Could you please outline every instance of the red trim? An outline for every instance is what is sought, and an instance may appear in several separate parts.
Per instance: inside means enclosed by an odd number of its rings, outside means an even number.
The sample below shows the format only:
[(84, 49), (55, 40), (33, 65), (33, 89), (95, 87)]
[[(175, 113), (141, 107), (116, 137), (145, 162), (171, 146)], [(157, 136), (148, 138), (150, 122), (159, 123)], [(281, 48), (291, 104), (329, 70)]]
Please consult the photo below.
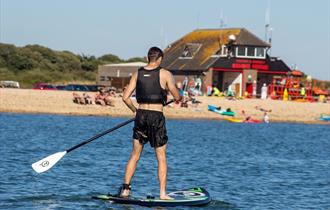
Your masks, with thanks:
[(275, 74), (280, 74), (287, 75), (287, 72), (279, 71), (273, 71), (265, 70), (267, 71), (263, 70), (259, 70), (256, 72), (260, 73)]
[(255, 64), (266, 64), (266, 61), (264, 60), (252, 60), (252, 63)]
[(251, 63), (251, 60), (249, 59), (236, 59), (236, 61), (234, 62), (239, 63)]
[(242, 70), (233, 69), (219, 68), (213, 68), (213, 70), (218, 71), (234, 72), (238, 72), (242, 73), (244, 71)]
[(250, 63), (255, 64), (266, 64), (266, 61), (264, 60), (247, 59), (237, 59), (236, 58), (235, 63), (243, 63), (252, 64)]
[[(286, 72), (280, 71), (276, 70), (278, 71), (262, 70), (257, 70), (257, 73), (261, 73), (274, 74), (281, 74), (285, 75), (288, 73)], [(241, 73), (245, 70), (240, 69), (242, 70), (235, 69), (219, 68), (212, 68), (212, 70), (218, 71), (233, 72), (239, 72)]]
[[(240, 97), (243, 97), (245, 94), (244, 95), (245, 91), (245, 86), (243, 89), (244, 81), (244, 74), (242, 71), (242, 76), (241, 89), (241, 93)], [(244, 91), (243, 92), (243, 90), (244, 90)]]
[(268, 65), (258, 64), (252, 64), (252, 69), (264, 70), (268, 70), (269, 68), (269, 66)]

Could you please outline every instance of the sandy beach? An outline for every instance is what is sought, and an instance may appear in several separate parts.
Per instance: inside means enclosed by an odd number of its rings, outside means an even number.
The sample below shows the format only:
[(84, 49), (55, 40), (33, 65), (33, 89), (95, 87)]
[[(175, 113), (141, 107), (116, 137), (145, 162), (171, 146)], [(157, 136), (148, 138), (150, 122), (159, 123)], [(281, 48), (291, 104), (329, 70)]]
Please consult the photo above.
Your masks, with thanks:
[[(184, 108), (173, 105), (165, 108), (165, 114), (168, 118), (191, 119), (222, 119), (225, 117), (208, 111), (207, 106), (209, 104), (220, 106), (223, 108), (230, 108), (235, 112), (237, 118), (243, 118), (241, 111), (243, 110), (256, 119), (262, 119), (263, 115), (261, 111), (255, 109), (255, 106), (259, 106), (265, 109), (270, 109), (273, 111), (269, 115), (271, 121), (313, 123), (325, 123), (318, 119), (322, 113), (330, 114), (330, 103), (319, 103), (299, 102), (272, 100), (248, 99), (234, 101), (216, 97), (203, 97), (196, 97), (202, 103), (195, 107)], [(0, 91), (0, 112), (29, 113), (48, 113), (53, 114), (84, 115), (108, 116), (117, 117), (134, 117), (133, 113), (125, 106), (120, 97), (114, 98), (115, 102), (115, 107), (95, 105), (81, 105), (73, 103), (72, 98), (72, 92), (68, 91), (53, 91), (22, 89), (2, 89)], [(96, 93), (88, 93), (92, 95)]]

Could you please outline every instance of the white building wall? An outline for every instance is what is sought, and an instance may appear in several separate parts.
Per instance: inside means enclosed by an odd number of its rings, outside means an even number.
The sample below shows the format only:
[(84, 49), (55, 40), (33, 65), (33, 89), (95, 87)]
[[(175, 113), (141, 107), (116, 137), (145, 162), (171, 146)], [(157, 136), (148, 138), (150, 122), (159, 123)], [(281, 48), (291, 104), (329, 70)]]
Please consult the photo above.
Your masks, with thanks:
[(239, 92), (239, 96), (242, 96), (242, 73), (236, 72), (224, 72), (223, 79), (223, 86), (225, 90), (228, 90), (228, 87), (231, 86), (232, 90), (236, 92), (235, 88), (236, 84), (238, 84), (240, 85)]

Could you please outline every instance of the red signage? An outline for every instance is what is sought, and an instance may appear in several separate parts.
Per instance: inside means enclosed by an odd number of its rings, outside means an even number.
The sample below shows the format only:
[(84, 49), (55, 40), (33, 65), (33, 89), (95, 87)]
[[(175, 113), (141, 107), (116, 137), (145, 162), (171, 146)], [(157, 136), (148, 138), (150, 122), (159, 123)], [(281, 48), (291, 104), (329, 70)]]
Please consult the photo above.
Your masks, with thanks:
[(266, 63), (265, 60), (252, 60), (252, 63), (257, 64), (265, 64)]
[(236, 59), (236, 63), (251, 63), (251, 60), (249, 59)]
[(250, 64), (246, 64), (242, 63), (244, 64), (240, 63), (233, 63), (232, 66), (232, 68), (246, 69), (250, 69), (251, 67), (251, 65)]
[(269, 68), (269, 66), (267, 65), (256, 64), (252, 64), (252, 69), (253, 69), (268, 70)]
[(252, 64), (250, 63), (255, 64), (265, 64), (266, 63), (265, 60), (259, 60), (245, 59), (236, 59), (236, 63), (248, 63)]
[(239, 69), (252, 69), (265, 70), (269, 70), (269, 66), (267, 64), (265, 60), (261, 60), (247, 59), (236, 59), (236, 62), (232, 64), (232, 68)]

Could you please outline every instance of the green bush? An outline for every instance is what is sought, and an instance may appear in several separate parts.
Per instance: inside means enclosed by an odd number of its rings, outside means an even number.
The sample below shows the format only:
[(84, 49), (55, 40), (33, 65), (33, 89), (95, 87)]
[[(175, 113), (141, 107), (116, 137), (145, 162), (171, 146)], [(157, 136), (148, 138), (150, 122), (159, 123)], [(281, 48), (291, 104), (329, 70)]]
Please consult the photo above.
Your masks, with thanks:
[(10, 44), (0, 43), (0, 80), (12, 80), (20, 82), (21, 87), (32, 87), (32, 85), (38, 82), (52, 83), (61, 84), (72, 83), (76, 81), (83, 81), (87, 83), (95, 83), (98, 65), (111, 63), (132, 62), (140, 61), (145, 62), (146, 58), (135, 57), (131, 58), (126, 61), (113, 54), (106, 54), (98, 58), (94, 56), (84, 55), (77, 55), (68, 51), (57, 51), (38, 45), (27, 45), (24, 47), (17, 47)]

